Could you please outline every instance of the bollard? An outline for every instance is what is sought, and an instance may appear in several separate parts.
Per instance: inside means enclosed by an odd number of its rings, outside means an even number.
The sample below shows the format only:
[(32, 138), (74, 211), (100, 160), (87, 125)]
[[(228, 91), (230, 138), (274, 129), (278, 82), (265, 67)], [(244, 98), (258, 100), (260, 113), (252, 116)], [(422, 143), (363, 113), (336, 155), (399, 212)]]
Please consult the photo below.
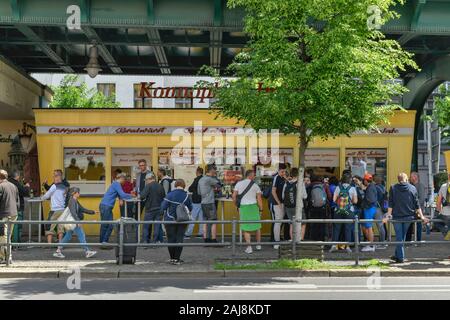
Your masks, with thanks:
[(6, 223), (7, 228), (6, 229), (6, 235), (7, 239), (6, 246), (7, 244), (6, 251), (6, 266), (9, 267), (11, 254), (11, 222), (8, 218), (8, 220)]
[(123, 263), (123, 253), (124, 235), (124, 230), (123, 221), (121, 218), (119, 221), (119, 265), (122, 265)]
[(354, 230), (355, 252), (355, 266), (358, 266), (359, 264), (359, 223), (358, 218), (359, 217), (355, 216), (354, 223)]
[(233, 266), (235, 262), (236, 246), (236, 221), (234, 220), (232, 220), (232, 264)]

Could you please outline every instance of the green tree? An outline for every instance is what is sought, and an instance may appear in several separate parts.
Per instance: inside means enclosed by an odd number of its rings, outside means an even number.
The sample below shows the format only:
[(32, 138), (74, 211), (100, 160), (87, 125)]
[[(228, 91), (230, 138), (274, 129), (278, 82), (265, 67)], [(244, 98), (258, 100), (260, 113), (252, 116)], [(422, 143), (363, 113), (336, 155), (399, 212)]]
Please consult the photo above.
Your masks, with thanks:
[(447, 90), (443, 84), (440, 89), (440, 95), (435, 101), (435, 115), (439, 125), (442, 129), (442, 133), (445, 140), (450, 145), (450, 90)]
[[(405, 93), (406, 88), (393, 81), (408, 67), (417, 68), (411, 54), (404, 51), (396, 41), (386, 39), (378, 29), (371, 28), (374, 23), (380, 25), (397, 16), (392, 7), (403, 3), (398, 0), (251, 0), (228, 0), (228, 7), (242, 7), (246, 10), (245, 31), (251, 39), (247, 47), (235, 59), (229, 69), (232, 80), (216, 76), (219, 90), (210, 84), (218, 99), (212, 108), (218, 108), (219, 117), (235, 118), (256, 129), (279, 129), (282, 133), (299, 135), (300, 179), (303, 179), (305, 151), (311, 141), (317, 138), (325, 139), (342, 135), (349, 135), (355, 131), (374, 128), (388, 120), (394, 109), (401, 107), (392, 103), (391, 97)], [(296, 217), (300, 217), (302, 208), (301, 194), (298, 188)], [(259, 85), (268, 90), (258, 90)]]
[(113, 95), (108, 97), (94, 89), (88, 89), (86, 83), (82, 83), (78, 85), (79, 79), (77, 75), (70, 75), (65, 76), (61, 81), (59, 86), (51, 86), (54, 93), (53, 99), (50, 105), (53, 108), (116, 108), (120, 106), (120, 103), (115, 101), (115, 96)]

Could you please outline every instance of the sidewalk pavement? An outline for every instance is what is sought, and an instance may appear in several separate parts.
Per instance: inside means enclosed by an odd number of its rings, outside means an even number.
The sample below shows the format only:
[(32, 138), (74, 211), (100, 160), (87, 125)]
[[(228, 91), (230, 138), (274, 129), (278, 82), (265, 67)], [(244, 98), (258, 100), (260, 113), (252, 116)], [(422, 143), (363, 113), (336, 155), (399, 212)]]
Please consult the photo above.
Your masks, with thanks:
[[(8, 267), (0, 265), (0, 278), (46, 278), (65, 277), (73, 273), (73, 268), (79, 268), (84, 277), (98, 278), (149, 277), (232, 277), (289, 276), (367, 276), (369, 271), (362, 269), (302, 270), (215, 270), (214, 264), (219, 262), (231, 265), (232, 247), (185, 247), (182, 256), (185, 263), (180, 266), (175, 266), (168, 263), (169, 256), (167, 248), (163, 247), (146, 249), (138, 248), (136, 265), (117, 265), (114, 250), (101, 250), (97, 248), (92, 248), (98, 251), (97, 255), (89, 259), (84, 258), (82, 249), (73, 247), (64, 249), (65, 259), (53, 258), (54, 248), (31, 248), (23, 247), (13, 252), (13, 263)], [(411, 245), (406, 248), (406, 254), (407, 262), (403, 264), (394, 264), (385, 269), (381, 269), (381, 274), (385, 276), (450, 276), (450, 245), (444, 244), (426, 245), (422, 244), (416, 247)], [(270, 262), (278, 259), (278, 251), (269, 246), (263, 247), (262, 251), (256, 251), (249, 255), (244, 253), (245, 246), (237, 246), (235, 260), (235, 264), (246, 264)], [(325, 252), (325, 263), (338, 266), (354, 266), (354, 256), (344, 252), (337, 252), (331, 253)], [(378, 250), (373, 253), (360, 253), (361, 265), (373, 258), (387, 263), (394, 250), (394, 245), (390, 245), (386, 250)], [(437, 232), (430, 235), (424, 235), (423, 240), (442, 240), (442, 235)], [(201, 242), (201, 240), (193, 238), (188, 242)], [(299, 258), (301, 258), (301, 248), (298, 248)], [(98, 240), (92, 237), (91, 242)]]

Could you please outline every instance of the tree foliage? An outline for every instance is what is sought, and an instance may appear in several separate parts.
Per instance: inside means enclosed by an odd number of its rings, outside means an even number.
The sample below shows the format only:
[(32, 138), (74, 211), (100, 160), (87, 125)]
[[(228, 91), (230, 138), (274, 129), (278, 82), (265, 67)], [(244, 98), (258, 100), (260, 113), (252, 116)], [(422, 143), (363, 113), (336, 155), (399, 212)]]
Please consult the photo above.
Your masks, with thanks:
[[(229, 68), (230, 75), (237, 77), (231, 80), (218, 77), (219, 89), (215, 89), (218, 100), (215, 104), (223, 117), (239, 119), (255, 129), (277, 129), (286, 134), (296, 134), (300, 136), (301, 154), (313, 137), (327, 138), (350, 134), (357, 130), (374, 128), (382, 122), (386, 122), (394, 109), (400, 107), (392, 103), (392, 97), (403, 93), (407, 90), (399, 83), (391, 81), (399, 77), (399, 73), (408, 67), (417, 68), (410, 54), (404, 51), (396, 41), (386, 39), (379, 30), (368, 28), (368, 8), (375, 4), (381, 11), (381, 24), (396, 16), (391, 6), (400, 5), (399, 0), (264, 0), (228, 0), (228, 7), (242, 7), (246, 10), (245, 31), (251, 38), (247, 48), (237, 55), (234, 62)], [(257, 90), (259, 83), (270, 90)]]
[(51, 86), (54, 93), (53, 99), (50, 105), (53, 108), (116, 108), (120, 106), (120, 103), (115, 101), (115, 96), (110, 96), (108, 97), (94, 89), (88, 89), (86, 83), (79, 84), (79, 79), (77, 75), (66, 75), (61, 81), (59, 86)]
[(442, 132), (445, 140), (450, 145), (450, 90), (447, 90), (443, 84), (440, 88), (440, 95), (435, 101), (435, 112), (436, 118), (440, 127), (442, 128)]

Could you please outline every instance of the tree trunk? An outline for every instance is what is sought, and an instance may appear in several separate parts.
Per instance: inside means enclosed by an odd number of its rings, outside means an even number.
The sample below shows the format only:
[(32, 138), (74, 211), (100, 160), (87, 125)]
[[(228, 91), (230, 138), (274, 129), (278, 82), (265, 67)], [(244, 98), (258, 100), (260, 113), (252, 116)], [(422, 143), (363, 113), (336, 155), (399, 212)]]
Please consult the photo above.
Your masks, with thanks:
[[(305, 161), (305, 154), (308, 143), (306, 133), (306, 129), (302, 128), (300, 129), (299, 144), (299, 174), (297, 186), (296, 205), (295, 217), (297, 221), (302, 218), (303, 204), (303, 194), (307, 192), (304, 189), (304, 183)], [(295, 238), (293, 241), (299, 242), (301, 238), (301, 228), (302, 224), (297, 222), (295, 232)]]

